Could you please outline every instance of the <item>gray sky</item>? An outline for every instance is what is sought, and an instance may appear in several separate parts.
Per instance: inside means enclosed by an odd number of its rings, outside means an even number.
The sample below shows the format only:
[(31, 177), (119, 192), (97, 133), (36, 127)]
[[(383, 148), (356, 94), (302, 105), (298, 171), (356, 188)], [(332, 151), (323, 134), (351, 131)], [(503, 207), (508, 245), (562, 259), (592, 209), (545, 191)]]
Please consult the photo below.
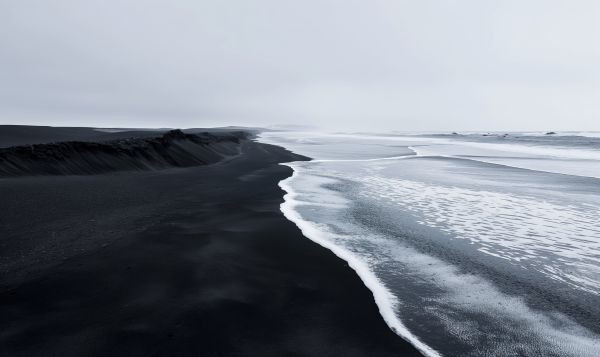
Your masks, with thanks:
[(303, 124), (345, 130), (600, 130), (600, 0), (484, 0), (462, 1), (438, 0), (303, 0), (169, 1), (145, 0), (0, 0), (0, 123), (140, 127), (195, 127), (225, 125)]

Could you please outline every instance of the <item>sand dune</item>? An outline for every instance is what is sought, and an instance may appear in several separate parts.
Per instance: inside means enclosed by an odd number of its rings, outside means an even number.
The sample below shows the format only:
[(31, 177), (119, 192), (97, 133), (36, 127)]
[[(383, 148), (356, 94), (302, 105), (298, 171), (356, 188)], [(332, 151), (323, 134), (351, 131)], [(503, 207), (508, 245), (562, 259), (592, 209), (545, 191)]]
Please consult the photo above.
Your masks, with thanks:
[(214, 163), (238, 153), (240, 140), (246, 139), (246, 134), (240, 132), (220, 133), (214, 134), (210, 133), (186, 134), (179, 130), (172, 130), (160, 136), (119, 139), (101, 142), (69, 141), (45, 144), (24, 145), (0, 149), (0, 176), (61, 175), (83, 175), (132, 170), (158, 170), (173, 167), (187, 167)]

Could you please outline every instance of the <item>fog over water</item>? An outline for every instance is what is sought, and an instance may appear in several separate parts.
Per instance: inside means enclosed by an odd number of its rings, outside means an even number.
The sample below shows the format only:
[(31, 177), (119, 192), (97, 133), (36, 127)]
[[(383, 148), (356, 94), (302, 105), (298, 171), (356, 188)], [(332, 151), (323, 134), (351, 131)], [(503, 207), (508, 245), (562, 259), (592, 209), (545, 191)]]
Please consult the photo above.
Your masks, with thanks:
[(331, 130), (370, 130), (598, 130), (600, 107), (600, 43), (596, 40), (600, 29), (600, 3), (592, 0), (466, 1), (319, 0), (297, 1), (189, 1), (127, 0), (113, 1), (39, 0), (25, 1), (9, 0), (0, 2), (0, 123), (137, 127), (191, 127), (233, 125), (303, 124)]

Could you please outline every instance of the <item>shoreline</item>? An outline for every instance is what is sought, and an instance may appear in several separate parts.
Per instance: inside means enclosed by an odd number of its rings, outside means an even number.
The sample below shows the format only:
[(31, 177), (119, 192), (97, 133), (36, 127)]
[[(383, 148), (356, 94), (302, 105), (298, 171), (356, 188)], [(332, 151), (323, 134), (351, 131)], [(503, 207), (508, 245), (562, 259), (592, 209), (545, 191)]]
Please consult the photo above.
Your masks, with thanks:
[(279, 207), (284, 193), (277, 184), (291, 175), (291, 169), (279, 163), (304, 159), (280, 147), (245, 140), (239, 157), (209, 166), (111, 175), (13, 178), (0, 180), (0, 192), (6, 199), (8, 213), (0, 221), (7, 231), (2, 240), (3, 250), (0, 268), (12, 278), (0, 281), (0, 353), (8, 355), (137, 355), (312, 356), (342, 355), (347, 356), (420, 356), (419, 352), (390, 329), (381, 317), (370, 292), (346, 263), (302, 234), (298, 228), (284, 217)]
[(294, 170), (292, 175), (279, 183), (279, 185), (286, 193), (284, 196), (284, 201), (281, 205), (281, 209), (285, 217), (296, 225), (301, 231), (304, 236), (324, 248), (332, 252), (334, 255), (343, 260), (352, 268), (363, 283), (371, 292), (380, 314), (382, 318), (393, 332), (411, 344), (424, 355), (430, 357), (441, 357), (440, 353), (424, 343), (408, 329), (396, 315), (393, 308), (397, 300), (388, 289), (383, 284), (366, 264), (356, 257), (349, 251), (342, 247), (327, 241), (323, 236), (327, 236), (329, 233), (319, 230), (318, 225), (304, 219), (301, 215), (295, 208), (300, 202), (296, 200), (297, 194), (291, 187), (290, 182), (299, 173), (294, 167), (292, 162), (283, 164)]
[[(371, 290), (386, 322), (403, 337), (419, 347), (425, 355), (450, 354), (477, 355), (484, 351), (494, 354), (516, 353), (553, 355), (558, 350), (574, 355), (593, 355), (598, 348), (593, 290), (586, 295), (583, 288), (594, 284), (593, 273), (582, 268), (594, 258), (586, 253), (593, 245), (594, 220), (589, 218), (589, 209), (597, 206), (596, 183), (591, 177), (587, 182), (576, 177), (540, 172), (535, 173), (503, 166), (427, 157), (407, 157), (415, 160), (372, 159), (369, 155), (397, 152), (397, 142), (362, 142), (361, 137), (348, 141), (311, 134), (276, 133), (263, 136), (265, 142), (292, 148), (295, 152), (319, 158), (311, 161), (286, 163), (294, 169), (294, 175), (279, 184), (287, 193), (282, 210), (308, 237), (348, 262)], [(552, 278), (562, 276), (581, 278), (578, 285), (561, 284)], [(570, 254), (573, 270), (565, 269), (555, 258)], [(569, 236), (568, 227), (576, 220), (581, 239)], [(535, 265), (543, 259), (548, 262), (547, 270)], [(589, 192), (590, 197), (580, 201), (578, 193)], [(524, 234), (520, 226), (538, 234)], [(387, 149), (370, 149), (377, 144)], [(503, 182), (491, 179), (502, 176)], [(359, 154), (364, 156), (359, 160), (353, 159)]]

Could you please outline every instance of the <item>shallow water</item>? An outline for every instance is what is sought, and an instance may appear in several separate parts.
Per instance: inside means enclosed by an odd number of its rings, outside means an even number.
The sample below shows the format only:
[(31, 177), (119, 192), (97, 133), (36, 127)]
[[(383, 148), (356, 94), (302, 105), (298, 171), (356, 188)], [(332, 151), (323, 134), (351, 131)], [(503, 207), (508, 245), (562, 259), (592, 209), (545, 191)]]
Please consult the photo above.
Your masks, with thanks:
[(373, 292), (381, 313), (389, 326), (428, 355), (500, 356), (515, 355), (540, 356), (600, 356), (600, 172), (600, 138), (565, 135), (552, 136), (534, 135), (490, 136), (475, 135), (383, 136), (280, 132), (263, 134), (260, 140), (280, 145), (315, 159), (309, 162), (289, 163), (295, 173), (280, 184), (288, 193), (281, 210), (304, 231), (305, 235), (349, 262)]

